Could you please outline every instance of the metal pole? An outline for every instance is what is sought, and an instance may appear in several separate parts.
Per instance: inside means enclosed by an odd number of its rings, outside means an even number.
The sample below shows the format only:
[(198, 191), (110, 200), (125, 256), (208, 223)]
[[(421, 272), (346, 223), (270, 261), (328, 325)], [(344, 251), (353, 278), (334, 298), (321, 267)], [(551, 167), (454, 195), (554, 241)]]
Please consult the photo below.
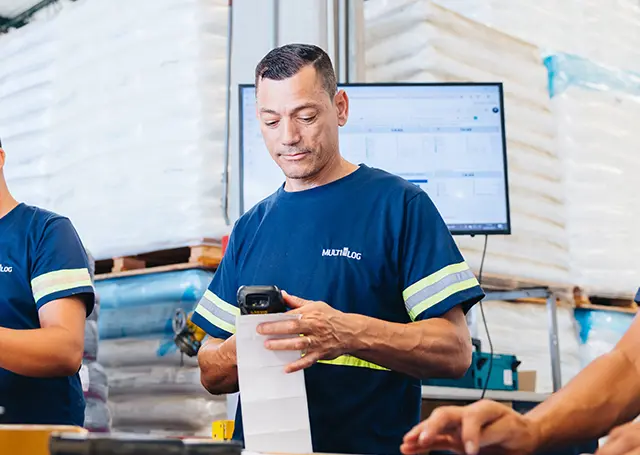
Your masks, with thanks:
[(553, 386), (553, 390), (554, 392), (562, 388), (560, 356), (558, 335), (557, 312), (556, 299), (553, 292), (549, 291), (547, 298), (547, 306), (549, 322), (549, 343), (551, 362)]
[(227, 30), (227, 38), (226, 57), (227, 61), (226, 72), (226, 106), (224, 146), (223, 190), (223, 214), (226, 226), (232, 225), (229, 213), (229, 192), (230, 178), (229, 174), (230, 158), (230, 123), (231, 101), (232, 55), (233, 27), (233, 8), (231, 0), (228, 5)]
[(273, 27), (272, 34), (272, 46), (271, 44), (272, 49), (279, 46), (279, 35), (280, 17), (279, 19), (280, 9), (279, 0), (272, 0)]
[(340, 59), (339, 36), (339, 6), (337, 0), (327, 0), (326, 5), (327, 10), (326, 14), (327, 32), (327, 44), (326, 51), (334, 65), (334, 70), (339, 83), (340, 81), (340, 72), (341, 64)]

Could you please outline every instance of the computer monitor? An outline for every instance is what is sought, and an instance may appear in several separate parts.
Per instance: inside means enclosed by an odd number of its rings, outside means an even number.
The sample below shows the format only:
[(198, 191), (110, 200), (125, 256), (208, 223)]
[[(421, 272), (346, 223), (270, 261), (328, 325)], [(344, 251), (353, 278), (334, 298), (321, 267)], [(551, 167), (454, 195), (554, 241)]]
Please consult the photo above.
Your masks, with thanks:
[[(350, 98), (348, 123), (339, 130), (340, 151), (346, 159), (356, 164), (361, 163), (393, 173), (418, 186), (430, 196), (453, 235), (506, 234), (511, 233), (508, 187), (503, 91), (502, 83), (358, 83), (340, 85)], [(285, 182), (283, 173), (270, 157), (262, 138), (255, 108), (255, 86), (240, 85), (239, 101), (240, 105), (240, 212), (244, 212), (278, 189)]]

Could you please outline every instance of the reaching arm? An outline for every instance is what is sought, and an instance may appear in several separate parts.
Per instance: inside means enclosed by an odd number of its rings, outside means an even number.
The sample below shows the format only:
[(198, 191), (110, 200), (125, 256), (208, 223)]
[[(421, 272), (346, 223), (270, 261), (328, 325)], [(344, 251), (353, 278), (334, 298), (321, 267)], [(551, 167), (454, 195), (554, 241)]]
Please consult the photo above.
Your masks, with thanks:
[(454, 307), (441, 317), (405, 324), (397, 324), (354, 314), (344, 314), (352, 333), (346, 344), (346, 351), (355, 356), (387, 368), (421, 378), (437, 377), (456, 378), (463, 376), (470, 366), (472, 351), (470, 336), (464, 315), (460, 307)]
[(640, 319), (635, 318), (634, 322), (612, 351), (594, 360), (567, 385), (525, 416), (538, 428), (539, 442), (541, 448), (564, 445), (575, 441), (601, 437), (617, 425), (635, 418), (640, 412), (640, 329)]
[(84, 346), (84, 328), (86, 313), (86, 306), (80, 298), (65, 298), (52, 301), (40, 308), (39, 313), (40, 323), (42, 328), (30, 330), (14, 330), (0, 327), (0, 367), (18, 374), (31, 377), (55, 377), (70, 376), (76, 373), (81, 365)]
[(201, 371), (201, 381), (203, 386), (209, 393), (217, 395), (222, 394), (233, 393), (238, 391), (238, 379), (236, 349), (235, 336), (232, 336), (226, 340), (211, 338), (201, 347), (198, 353), (198, 361)]

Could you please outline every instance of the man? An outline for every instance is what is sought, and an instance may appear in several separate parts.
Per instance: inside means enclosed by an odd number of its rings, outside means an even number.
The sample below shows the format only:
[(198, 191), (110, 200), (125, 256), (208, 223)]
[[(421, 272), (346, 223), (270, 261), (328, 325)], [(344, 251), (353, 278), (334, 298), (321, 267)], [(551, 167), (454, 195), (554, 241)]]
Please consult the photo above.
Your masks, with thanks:
[(5, 409), (0, 421), (4, 423), (27, 424), (59, 424), (83, 426), (85, 404), (79, 376), (83, 352), (85, 319), (94, 306), (94, 292), (88, 269), (87, 258), (80, 240), (69, 220), (41, 209), (17, 202), (9, 192), (4, 175), (5, 153), (0, 144), (0, 406)]
[[(640, 414), (640, 320), (636, 317), (631, 326), (611, 352), (596, 359), (563, 388), (525, 415), (520, 414), (505, 406), (492, 401), (481, 401), (465, 407), (444, 407), (436, 409), (428, 419), (418, 425), (406, 435), (401, 451), (406, 454), (415, 454), (438, 449), (473, 455), (480, 453), (528, 454), (557, 449), (576, 443), (597, 439), (609, 433), (606, 443), (596, 453), (603, 455), (640, 454), (640, 423), (628, 423)], [(635, 299), (640, 304), (640, 289)]]
[[(291, 311), (301, 315), (301, 320), (260, 326), (261, 334), (300, 334), (305, 336), (271, 341), (267, 347), (274, 350), (304, 350), (306, 354), (286, 368), (289, 373), (304, 369), (314, 451), (349, 453), (398, 453), (403, 434), (419, 421), (421, 397), (420, 377), (461, 377), (470, 366), (471, 344), (464, 313), (485, 295), (459, 252), (447, 228), (427, 194), (405, 180), (376, 169), (347, 162), (339, 152), (339, 128), (347, 123), (349, 107), (347, 93), (338, 90), (330, 57), (316, 46), (294, 44), (273, 49), (256, 67), (256, 109), (265, 143), (271, 156), (286, 176), (284, 185), (237, 220), (223, 260), (192, 319), (213, 338), (198, 353), (203, 385), (213, 394), (231, 393), (238, 389), (234, 325), (237, 309), (236, 292), (240, 285), (278, 285)], [(241, 411), (237, 412), (235, 438), (242, 438)]]

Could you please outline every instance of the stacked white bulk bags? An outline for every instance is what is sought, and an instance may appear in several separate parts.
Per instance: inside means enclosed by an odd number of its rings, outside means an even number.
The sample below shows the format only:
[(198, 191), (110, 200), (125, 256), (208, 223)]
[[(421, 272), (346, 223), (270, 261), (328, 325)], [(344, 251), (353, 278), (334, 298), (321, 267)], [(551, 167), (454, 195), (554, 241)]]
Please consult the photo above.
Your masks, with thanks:
[(631, 0), (540, 0), (533, 2), (526, 0), (432, 0), (474, 20), (534, 44), (548, 51), (562, 51), (581, 55), (587, 58), (609, 65), (640, 71), (640, 4)]
[(50, 170), (56, 158), (50, 140), (53, 118), (53, 100), (54, 96), (52, 86), (55, 75), (55, 23), (43, 19), (31, 26), (19, 29), (0, 37), (0, 107), (0, 137), (8, 155), (4, 173), (9, 182), (11, 190), (21, 199), (40, 202), (45, 208), (53, 205), (51, 186), (52, 176)]
[[(569, 282), (568, 248), (565, 225), (566, 221), (561, 160), (556, 148), (556, 132), (547, 91), (547, 74), (537, 47), (473, 21), (427, 0), (406, 0), (399, 2), (371, 0), (365, 2), (367, 82), (436, 81), (496, 81), (504, 83), (510, 200), (513, 236), (493, 237), (489, 240), (485, 271), (507, 275), (565, 284)], [(478, 270), (483, 244), (481, 238), (456, 237), (466, 259)]]
[(637, 130), (640, 123), (640, 75), (601, 65), (575, 55), (555, 54), (545, 59), (548, 68), (553, 109), (558, 131), (558, 149), (563, 159), (566, 189), (571, 275), (572, 282), (584, 288), (588, 294), (623, 296), (634, 296), (640, 282), (640, 267), (635, 252), (640, 251), (640, 237), (638, 233), (640, 214), (637, 193), (637, 183), (640, 172), (640, 137)]
[(110, 0), (83, 0), (65, 3), (53, 13), (47, 9), (30, 24), (0, 39), (1, 78), (0, 91), (0, 133), (9, 156), (6, 169), (9, 183), (19, 199), (70, 216), (88, 249), (99, 259), (199, 243), (206, 238), (219, 238), (229, 232), (222, 210), (225, 139), (228, 0), (133, 0), (126, 9), (115, 8)]

